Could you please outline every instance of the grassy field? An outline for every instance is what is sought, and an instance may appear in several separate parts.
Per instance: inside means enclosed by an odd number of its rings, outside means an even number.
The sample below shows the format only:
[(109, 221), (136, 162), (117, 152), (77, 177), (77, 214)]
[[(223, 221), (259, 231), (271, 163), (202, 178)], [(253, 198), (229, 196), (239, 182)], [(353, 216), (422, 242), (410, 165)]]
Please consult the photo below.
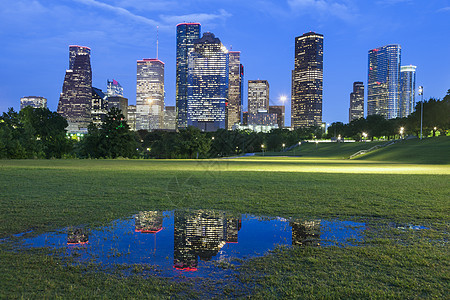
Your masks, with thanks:
[[(311, 298), (421, 298), (445, 298), (448, 294), (450, 275), (447, 240), (450, 221), (450, 168), (448, 158), (450, 138), (403, 142), (356, 160), (335, 159), (343, 152), (352, 152), (335, 144), (335, 150), (330, 148), (320, 157), (268, 157), (208, 160), (0, 160), (0, 238), (33, 229), (31, 235), (72, 225), (87, 224), (93, 227), (146, 210), (170, 210), (178, 208), (217, 209), (261, 215), (308, 218), (373, 218), (429, 225), (431, 230), (400, 236), (396, 233), (388, 232), (376, 237), (365, 247), (338, 248), (334, 247), (323, 248), (303, 247), (277, 250), (274, 254), (244, 262), (239, 274), (239, 286), (225, 286), (222, 296), (242, 296), (253, 295), (258, 298), (290, 297)], [(214, 283), (206, 283), (203, 291), (193, 292), (193, 282), (187, 281), (183, 283), (156, 277), (145, 278), (138, 275), (126, 277), (120, 273), (106, 274), (99, 271), (97, 265), (73, 266), (63, 259), (48, 255), (48, 250), (10, 251), (10, 244), (0, 244), (0, 298), (49, 298), (152, 297), (157, 298), (202, 296), (214, 289)], [(432, 165), (423, 158), (433, 153)], [(401, 154), (409, 151), (415, 154), (410, 156)]]

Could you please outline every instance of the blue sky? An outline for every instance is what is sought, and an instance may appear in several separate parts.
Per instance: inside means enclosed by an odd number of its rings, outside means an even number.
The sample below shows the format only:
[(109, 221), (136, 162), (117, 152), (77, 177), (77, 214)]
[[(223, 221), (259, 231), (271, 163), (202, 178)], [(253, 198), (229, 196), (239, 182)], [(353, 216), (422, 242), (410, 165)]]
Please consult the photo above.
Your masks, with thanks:
[(119, 81), (130, 104), (134, 104), (136, 95), (136, 60), (156, 57), (156, 26), (159, 26), (159, 58), (165, 62), (165, 77), (166, 105), (175, 105), (175, 66), (176, 24), (185, 21), (202, 23), (202, 32), (212, 31), (228, 49), (240, 51), (245, 70), (245, 80), (265, 79), (270, 83), (270, 104), (279, 104), (280, 95), (288, 95), (286, 124), (290, 124), (290, 106), (291, 72), (294, 62), (294, 38), (312, 30), (324, 35), (324, 75), (323, 120), (329, 123), (336, 121), (348, 122), (349, 95), (354, 81), (362, 81), (367, 85), (367, 50), (388, 44), (400, 44), (402, 48), (402, 65), (412, 64), (417, 66), (417, 85), (423, 85), (425, 98), (433, 97), (442, 98), (450, 87), (450, 1), (376, 0), (371, 1), (341, 0), (149, 0), (0, 0), (0, 111), (5, 111), (11, 106), (18, 110), (20, 97), (32, 95), (47, 97), (50, 110), (56, 110), (68, 61), (68, 45), (76, 44), (90, 47), (94, 86), (106, 90), (106, 79), (115, 79)]

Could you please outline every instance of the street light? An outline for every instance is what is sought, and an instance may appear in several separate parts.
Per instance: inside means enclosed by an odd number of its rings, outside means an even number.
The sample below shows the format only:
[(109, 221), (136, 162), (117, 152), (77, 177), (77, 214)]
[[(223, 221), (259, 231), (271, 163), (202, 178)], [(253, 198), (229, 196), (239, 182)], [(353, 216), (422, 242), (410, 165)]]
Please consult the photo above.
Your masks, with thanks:
[(403, 138), (404, 127), (401, 127), (400, 130), (400, 138)]
[(285, 143), (283, 143), (282, 146), (283, 148), (283, 152), (285, 148)]
[(363, 137), (363, 140), (367, 138), (367, 133), (365, 132), (362, 133)]
[(263, 154), (264, 157), (264, 144), (261, 145), (261, 146)]
[(423, 125), (423, 86), (419, 86), (418, 92), (421, 97), (421, 123), (420, 136), (421, 141), (423, 137), (422, 131)]

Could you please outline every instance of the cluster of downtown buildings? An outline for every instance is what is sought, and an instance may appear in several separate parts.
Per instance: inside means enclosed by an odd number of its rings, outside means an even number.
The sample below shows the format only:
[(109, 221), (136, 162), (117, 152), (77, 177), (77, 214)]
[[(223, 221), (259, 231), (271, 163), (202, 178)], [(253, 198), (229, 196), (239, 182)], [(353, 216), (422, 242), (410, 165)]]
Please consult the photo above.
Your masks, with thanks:
[[(69, 132), (83, 132), (91, 122), (100, 125), (108, 110), (114, 107), (120, 109), (126, 118), (132, 130), (175, 130), (193, 126), (205, 131), (215, 131), (219, 129), (249, 129), (261, 131), (284, 127), (284, 106), (269, 106), (269, 84), (267, 80), (248, 80), (248, 112), (243, 112), (244, 70), (239, 51), (229, 51), (214, 34), (207, 32), (201, 36), (201, 25), (197, 23), (182, 23), (177, 25), (176, 78), (176, 106), (165, 106), (164, 73), (164, 62), (156, 58), (137, 60), (136, 105), (128, 105), (128, 99), (123, 97), (123, 89), (116, 80), (107, 81), (107, 93), (92, 86), (92, 72), (90, 62), (90, 48), (82, 46), (69, 46), (69, 68), (66, 72), (57, 110), (69, 123)], [(399, 45), (389, 45), (369, 51), (367, 115), (377, 114), (382, 115), (388, 119), (407, 116), (413, 111), (415, 104), (415, 66), (401, 66), (401, 49)], [(323, 35), (310, 32), (295, 38), (295, 61), (292, 73), (291, 108), (291, 129), (315, 126), (324, 126), (322, 119), (323, 69)], [(364, 82), (355, 82), (350, 97), (349, 121), (364, 117)], [(46, 99), (41, 97), (23, 97), (21, 101), (21, 109), (25, 106), (46, 107)]]

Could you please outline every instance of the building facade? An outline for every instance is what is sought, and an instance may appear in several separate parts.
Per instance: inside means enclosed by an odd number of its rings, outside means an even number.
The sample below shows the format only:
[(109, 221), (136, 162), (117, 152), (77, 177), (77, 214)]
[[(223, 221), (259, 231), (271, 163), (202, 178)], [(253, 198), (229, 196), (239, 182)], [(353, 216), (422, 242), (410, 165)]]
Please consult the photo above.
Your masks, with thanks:
[(201, 26), (199, 23), (182, 23), (177, 25), (177, 31), (176, 70), (176, 99), (177, 121), (177, 128), (187, 128), (187, 103), (188, 81), (188, 55), (194, 46), (194, 42), (200, 38)]
[(127, 113), (126, 117), (127, 119), (127, 123), (132, 131), (136, 131), (136, 105), (129, 105), (127, 108)]
[(292, 72), (291, 115), (291, 125), (294, 129), (302, 127), (320, 126), (322, 122), (322, 105), (323, 83), (323, 35), (314, 32), (310, 32), (295, 38), (295, 58), (294, 69)]
[(126, 118), (127, 118), (128, 110), (128, 99), (124, 97), (120, 96), (107, 96), (108, 104), (108, 110), (111, 110), (112, 107), (114, 107), (120, 110), (125, 117)]
[(123, 98), (123, 88), (119, 83), (119, 82), (113, 79), (112, 81), (108, 80), (107, 81), (107, 93), (106, 93), (108, 97), (113, 96), (122, 96)]
[(22, 97), (20, 100), (20, 110), (28, 106), (30, 106), (34, 108), (47, 108), (47, 99), (43, 97), (37, 96), (28, 96), (26, 97)]
[(269, 113), (272, 114), (276, 114), (277, 118), (278, 129), (279, 128), (284, 128), (285, 124), (285, 106), (283, 105), (279, 105), (275, 106), (269, 106)]
[(353, 85), (353, 91), (350, 95), (349, 119), (349, 122), (356, 120), (360, 118), (364, 118), (364, 83), (362, 82), (354, 82)]
[(240, 62), (240, 51), (229, 51), (229, 78), (228, 97), (228, 101), (226, 107), (226, 126), (228, 130), (231, 130), (233, 125), (241, 122), (241, 114), (243, 103), (243, 82), (244, 70), (243, 66)]
[(102, 90), (94, 87), (92, 87), (92, 96), (91, 113), (92, 121), (95, 125), (100, 126), (102, 125), (106, 115), (108, 111), (108, 97), (104, 94)]
[(267, 111), (261, 110), (257, 112), (259, 113), (253, 114), (249, 114), (248, 117), (248, 125), (253, 125), (276, 126), (278, 129), (277, 114), (275, 113), (270, 113)]
[(145, 59), (137, 61), (137, 78), (136, 101), (136, 130), (148, 130), (161, 129), (163, 124), (164, 110), (164, 63), (158, 59)]
[(267, 80), (248, 80), (248, 111), (249, 115), (258, 113), (258, 111), (269, 111), (269, 84)]
[(400, 108), (400, 112), (399, 117), (403, 118), (408, 116), (414, 111), (415, 105), (415, 93), (416, 71), (416, 66), (410, 65), (408, 66), (401, 66), (400, 75), (401, 73), (401, 81)]
[(401, 54), (401, 49), (400, 45), (387, 45), (369, 51), (368, 68), (368, 88), (367, 111), (367, 115), (373, 115), (375, 114), (384, 116), (386, 119), (390, 119), (398, 117), (400, 113), (400, 76)]
[(189, 52), (188, 67), (188, 92), (187, 115), (187, 125), (196, 127), (204, 131), (215, 131), (220, 128), (225, 129), (226, 117), (226, 102), (228, 98), (228, 93), (229, 71), (228, 67), (229, 61), (228, 50), (224, 47), (219, 38), (216, 38), (213, 33), (206, 32), (202, 38), (195, 41), (193, 51)]
[(92, 95), (92, 74), (90, 62), (90, 50), (88, 47), (78, 46), (69, 46), (69, 68), (66, 72), (64, 80), (62, 92), (60, 95), (57, 111), (61, 116), (65, 117), (72, 128), (87, 128), (88, 124), (92, 121), (91, 115)]
[(176, 107), (174, 106), (166, 106), (165, 108), (164, 121), (164, 125), (163, 129), (168, 130), (176, 130)]

